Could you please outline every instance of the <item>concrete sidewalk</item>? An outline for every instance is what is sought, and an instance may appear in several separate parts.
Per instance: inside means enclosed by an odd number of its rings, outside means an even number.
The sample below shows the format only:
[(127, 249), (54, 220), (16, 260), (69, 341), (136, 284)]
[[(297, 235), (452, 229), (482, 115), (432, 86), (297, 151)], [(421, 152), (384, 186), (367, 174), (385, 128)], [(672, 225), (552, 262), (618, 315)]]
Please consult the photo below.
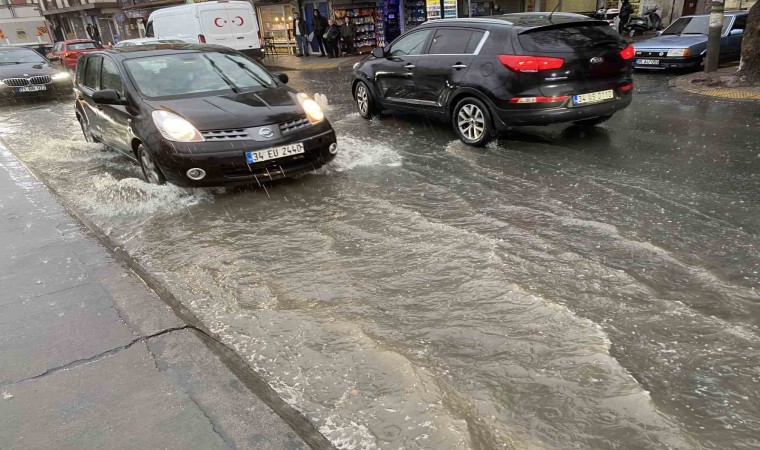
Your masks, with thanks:
[(297, 57), (293, 55), (285, 55), (267, 56), (263, 61), (264, 65), (271, 70), (316, 70), (325, 69), (352, 70), (354, 63), (363, 60), (367, 55), (363, 55), (335, 58), (321, 57), (317, 54), (306, 57)]
[(88, 233), (10, 153), (0, 145), (0, 449), (46, 448), (65, 449), (104, 448), (165, 448), (188, 449), (249, 448), (293, 449), (308, 448), (304, 440), (276, 413), (230, 370), (230, 366), (204, 343), (207, 337), (181, 320), (172, 309)]

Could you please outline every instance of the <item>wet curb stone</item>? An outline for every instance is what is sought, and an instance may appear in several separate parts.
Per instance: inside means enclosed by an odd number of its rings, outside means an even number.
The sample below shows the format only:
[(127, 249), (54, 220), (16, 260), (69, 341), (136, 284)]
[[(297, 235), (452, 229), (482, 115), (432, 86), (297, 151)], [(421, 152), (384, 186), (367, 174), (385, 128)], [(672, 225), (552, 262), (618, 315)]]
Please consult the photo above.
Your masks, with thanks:
[(709, 80), (717, 80), (721, 77), (728, 77), (732, 75), (736, 72), (737, 68), (734, 66), (730, 67), (720, 68), (715, 74), (706, 74), (702, 72), (698, 72), (685, 75), (678, 77), (671, 81), (671, 86), (680, 91), (709, 97), (734, 100), (760, 100), (760, 87), (756, 87), (752, 86), (748, 87), (736, 86), (737, 87), (723, 86), (719, 82), (712, 86)]
[(0, 283), (4, 292), (0, 299), (0, 361), (0, 448), (254, 448), (334, 448), (309, 421), (287, 403), (233, 351), (220, 343), (206, 327), (146, 270), (78, 211), (68, 208), (52, 187), (14, 156), (11, 147), (0, 139), (0, 244), (6, 257), (0, 260)]

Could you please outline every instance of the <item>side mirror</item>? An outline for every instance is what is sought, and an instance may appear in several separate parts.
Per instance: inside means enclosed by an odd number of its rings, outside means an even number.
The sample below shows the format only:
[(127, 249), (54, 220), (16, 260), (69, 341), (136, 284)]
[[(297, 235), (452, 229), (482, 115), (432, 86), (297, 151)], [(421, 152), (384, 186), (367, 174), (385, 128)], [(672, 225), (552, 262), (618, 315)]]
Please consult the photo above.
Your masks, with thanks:
[(385, 56), (385, 52), (383, 48), (379, 47), (375, 48), (374, 48), (371, 53), (373, 57), (378, 58), (384, 58)]
[(272, 74), (277, 77), (281, 83), (282, 82), (283, 84), (287, 84), (289, 80), (289, 79), (288, 75), (282, 72), (276, 72)]
[(116, 91), (112, 89), (107, 89), (105, 90), (95, 91), (92, 96), (93, 101), (97, 104), (108, 105), (127, 105), (128, 103), (126, 99), (122, 99)]
[(656, 36), (661, 36), (663, 32), (663, 30), (658, 30), (660, 31), (656, 31)]
[(729, 31), (729, 36), (740, 36), (744, 34), (744, 29), (733, 29)]

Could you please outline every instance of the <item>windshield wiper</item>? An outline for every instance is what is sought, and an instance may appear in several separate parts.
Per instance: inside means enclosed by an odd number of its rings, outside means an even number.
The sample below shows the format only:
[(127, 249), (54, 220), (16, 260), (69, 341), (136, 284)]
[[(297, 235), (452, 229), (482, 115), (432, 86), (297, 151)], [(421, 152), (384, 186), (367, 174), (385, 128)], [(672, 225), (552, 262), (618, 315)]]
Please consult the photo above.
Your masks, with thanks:
[(227, 77), (219, 68), (215, 62), (208, 57), (209, 56), (203, 55), (209, 62), (214, 70), (223, 80), (230, 87), (232, 91), (236, 93), (240, 93), (240, 89), (236, 86), (234, 82)]
[(272, 86), (268, 83), (244, 64), (244, 63), (236, 61), (229, 55), (225, 55), (225, 58), (229, 59), (234, 63), (238, 65), (239, 68), (243, 69), (246, 73), (263, 86), (271, 87)]

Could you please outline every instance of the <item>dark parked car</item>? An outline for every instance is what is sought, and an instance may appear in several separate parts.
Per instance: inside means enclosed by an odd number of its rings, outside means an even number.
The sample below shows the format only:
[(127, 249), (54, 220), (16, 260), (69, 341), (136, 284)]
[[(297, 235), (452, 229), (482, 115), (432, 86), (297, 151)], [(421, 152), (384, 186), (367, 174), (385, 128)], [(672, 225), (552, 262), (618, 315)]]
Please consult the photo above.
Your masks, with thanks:
[(51, 66), (50, 62), (33, 49), (18, 47), (0, 47), (0, 98), (7, 100), (17, 98), (37, 96), (53, 96), (70, 95), (72, 91), (72, 86), (69, 74)]
[(76, 78), (76, 114), (87, 141), (100, 141), (139, 162), (147, 181), (158, 184), (168, 181), (177, 185), (204, 186), (236, 183), (257, 183), (311, 171), (332, 160), (337, 152), (336, 135), (317, 103), (285, 85), (287, 78), (284, 74), (274, 75), (239, 52), (220, 46), (190, 44), (162, 45), (130, 47), (86, 54), (79, 60)]
[(402, 35), (385, 49), (375, 49), (370, 57), (355, 65), (352, 89), (360, 114), (367, 119), (383, 109), (415, 111), (450, 119), (459, 138), (467, 145), (485, 145), (496, 131), (515, 125), (543, 125), (560, 122), (571, 122), (591, 126), (602, 122), (630, 104), (632, 96), (632, 61), (634, 49), (604, 21), (574, 14), (524, 13), (478, 18), (456, 19), (427, 22)]
[[(634, 69), (696, 69), (702, 66), (705, 58), (707, 46), (709, 22), (710, 15), (684, 16), (676, 20), (657, 37), (636, 43)], [(725, 12), (721, 36), (719, 62), (726, 62), (740, 59), (742, 37), (746, 26), (748, 13), (744, 11)]]

